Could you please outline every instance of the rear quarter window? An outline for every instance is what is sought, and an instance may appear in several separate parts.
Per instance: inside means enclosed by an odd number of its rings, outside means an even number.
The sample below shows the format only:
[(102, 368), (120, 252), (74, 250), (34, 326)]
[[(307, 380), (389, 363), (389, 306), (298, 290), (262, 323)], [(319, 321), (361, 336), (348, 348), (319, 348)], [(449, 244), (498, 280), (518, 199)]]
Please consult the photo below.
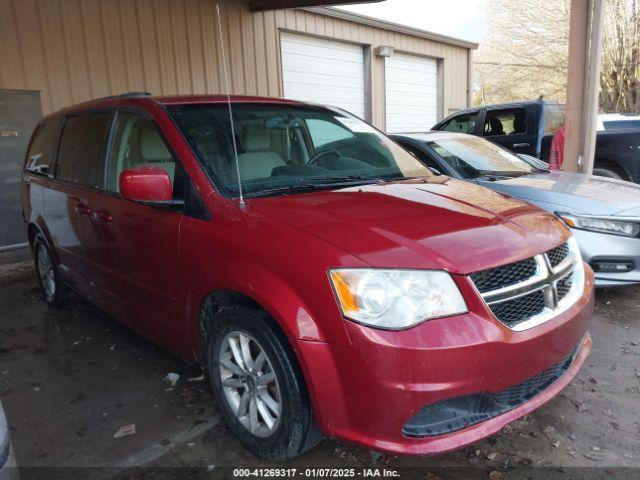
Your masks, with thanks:
[(53, 174), (53, 166), (58, 143), (60, 122), (58, 118), (52, 118), (40, 124), (35, 130), (32, 142), (28, 152), (25, 167), (29, 172), (50, 176)]
[(60, 143), (56, 176), (62, 180), (93, 188), (102, 188), (104, 179), (105, 149), (109, 134), (112, 117), (112, 112), (107, 113), (93, 113), (76, 115), (66, 119)]

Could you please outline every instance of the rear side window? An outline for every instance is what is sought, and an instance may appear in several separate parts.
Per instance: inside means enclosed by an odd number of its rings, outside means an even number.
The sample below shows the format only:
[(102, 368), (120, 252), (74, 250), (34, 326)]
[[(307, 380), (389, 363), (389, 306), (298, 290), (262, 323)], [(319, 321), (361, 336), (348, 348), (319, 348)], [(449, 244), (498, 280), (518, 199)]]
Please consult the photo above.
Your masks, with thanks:
[(89, 113), (70, 117), (66, 120), (60, 144), (58, 157), (57, 178), (92, 188), (102, 188), (104, 176), (105, 148), (108, 138), (113, 113)]
[(487, 111), (484, 129), (484, 136), (494, 136), (520, 134), (527, 134), (526, 110), (524, 108), (505, 111)]
[(439, 130), (450, 131), (462, 133), (467, 133), (471, 134), (474, 129), (478, 114), (476, 112), (470, 114), (458, 116), (452, 119), (442, 126)]
[(51, 176), (54, 159), (57, 146), (59, 131), (59, 120), (55, 118), (46, 121), (37, 128), (27, 156), (26, 169), (31, 172)]

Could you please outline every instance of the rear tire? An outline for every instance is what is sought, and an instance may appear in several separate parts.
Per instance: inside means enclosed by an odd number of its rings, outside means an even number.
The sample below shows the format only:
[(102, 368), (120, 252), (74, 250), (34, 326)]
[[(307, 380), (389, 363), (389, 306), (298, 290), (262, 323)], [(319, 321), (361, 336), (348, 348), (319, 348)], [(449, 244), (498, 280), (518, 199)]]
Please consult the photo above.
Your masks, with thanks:
[(67, 288), (61, 281), (60, 274), (51, 251), (47, 243), (41, 235), (37, 234), (33, 243), (33, 251), (37, 278), (45, 300), (49, 307), (56, 309), (60, 309), (64, 307), (67, 299)]
[(290, 459), (315, 446), (321, 438), (315, 425), (311, 406), (305, 384), (295, 357), (286, 338), (264, 311), (239, 305), (222, 308), (210, 322), (207, 346), (207, 365), (214, 396), (220, 411), (227, 424), (243, 445), (258, 458), (278, 461)]

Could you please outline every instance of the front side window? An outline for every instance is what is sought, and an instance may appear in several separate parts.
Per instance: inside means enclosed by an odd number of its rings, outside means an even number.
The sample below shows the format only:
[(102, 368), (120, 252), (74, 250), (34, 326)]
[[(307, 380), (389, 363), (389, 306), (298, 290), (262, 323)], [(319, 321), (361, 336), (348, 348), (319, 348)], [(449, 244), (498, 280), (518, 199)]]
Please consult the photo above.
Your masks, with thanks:
[(265, 195), (280, 191), (292, 192), (297, 189), (329, 187), (347, 182), (371, 183), (382, 180), (412, 177), (431, 176), (430, 171), (418, 161), (384, 135), (363, 121), (342, 111), (313, 106), (239, 103), (233, 105), (235, 140), (231, 134), (228, 105), (186, 105), (170, 107), (169, 111), (218, 189), (223, 194), (234, 198), (239, 193), (233, 145), (237, 145), (239, 170), (244, 193), (250, 196)]
[(484, 136), (494, 136), (520, 134), (527, 134), (526, 109), (513, 109), (515, 110), (493, 112), (487, 111), (484, 129)]
[(477, 112), (469, 114), (461, 115), (456, 117), (452, 119), (445, 124), (438, 130), (449, 131), (471, 134), (474, 130), (478, 114)]
[(110, 153), (109, 170), (107, 189), (112, 192), (119, 193), (119, 177), (121, 172), (127, 169), (143, 166), (153, 166), (161, 168), (167, 172), (173, 185), (175, 185), (176, 167), (176, 162), (154, 122), (150, 119), (136, 114), (124, 112), (117, 115), (115, 131)]
[(31, 172), (50, 176), (52, 173), (52, 167), (57, 146), (59, 131), (59, 120), (55, 118), (46, 121), (38, 127), (34, 134), (34, 137), (27, 155), (26, 169)]
[(472, 179), (484, 176), (500, 175), (509, 176), (519, 176), (533, 172), (535, 169), (530, 165), (505, 149), (490, 142), (476, 137), (464, 137), (438, 140), (429, 142), (429, 147), (445, 162), (459, 173), (462, 178)]
[(108, 138), (112, 117), (112, 113), (89, 113), (72, 116), (66, 119), (59, 150), (57, 172), (57, 178), (81, 185), (93, 188), (103, 188), (105, 149)]

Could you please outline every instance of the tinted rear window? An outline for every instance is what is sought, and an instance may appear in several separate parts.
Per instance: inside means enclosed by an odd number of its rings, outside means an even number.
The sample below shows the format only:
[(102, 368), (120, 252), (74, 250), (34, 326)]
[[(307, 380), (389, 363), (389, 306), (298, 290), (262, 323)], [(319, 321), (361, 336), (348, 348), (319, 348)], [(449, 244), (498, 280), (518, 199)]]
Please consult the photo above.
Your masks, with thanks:
[(46, 121), (37, 127), (27, 156), (26, 169), (34, 173), (51, 175), (52, 171), (52, 167), (57, 147), (59, 132), (59, 125), (60, 123), (58, 118), (54, 118)]
[(640, 120), (616, 120), (612, 121), (604, 121), (603, 124), (605, 130), (627, 129), (630, 128), (640, 128)]
[(66, 121), (59, 149), (57, 173), (58, 178), (82, 185), (94, 188), (102, 188), (104, 176), (105, 148), (107, 141), (112, 117), (112, 113), (92, 113), (69, 117)]

